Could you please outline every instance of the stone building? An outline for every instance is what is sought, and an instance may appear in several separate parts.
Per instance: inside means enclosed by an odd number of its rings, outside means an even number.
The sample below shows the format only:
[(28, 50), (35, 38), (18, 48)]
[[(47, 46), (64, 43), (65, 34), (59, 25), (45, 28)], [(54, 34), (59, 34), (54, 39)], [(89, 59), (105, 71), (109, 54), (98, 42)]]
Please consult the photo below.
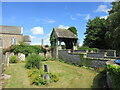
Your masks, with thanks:
[(52, 52), (52, 56), (56, 58), (57, 58), (58, 54), (58, 50), (61, 50), (62, 48), (61, 42), (62, 43), (63, 41), (65, 45), (65, 49), (70, 49), (68, 50), (72, 51), (77, 49), (77, 42), (78, 38), (76, 34), (72, 33), (70, 30), (58, 28), (53, 28), (53, 30), (51, 34), (51, 46), (53, 47)]
[(20, 41), (22, 41), (26, 43), (26, 44), (30, 44), (31, 41), (29, 36), (27, 35), (23, 35), (23, 28), (22, 27), (10, 26), (5, 26), (1, 25), (0, 28), (0, 77), (2, 73), (3, 61), (3, 57), (2, 50), (7, 48), (11, 46), (11, 45), (15, 45), (19, 44)]
[(23, 27), (9, 26), (0, 26), (0, 47), (5, 48), (7, 48), (11, 46), (11, 45), (15, 45), (19, 44), (20, 41), (22, 41), (28, 44), (30, 44), (31, 41), (29, 36), (27, 35), (23, 35)]

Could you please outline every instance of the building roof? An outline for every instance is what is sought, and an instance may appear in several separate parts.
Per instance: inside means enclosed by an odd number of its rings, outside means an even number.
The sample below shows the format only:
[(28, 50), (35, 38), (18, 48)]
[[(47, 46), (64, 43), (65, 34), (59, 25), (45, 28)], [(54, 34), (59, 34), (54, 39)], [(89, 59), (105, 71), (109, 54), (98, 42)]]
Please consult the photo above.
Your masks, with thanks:
[(78, 39), (77, 35), (66, 29), (57, 28), (53, 28), (53, 29), (56, 34), (57, 38), (65, 38)]
[(23, 32), (23, 28), (21, 27), (12, 26), (8, 26), (0, 25), (0, 33), (5, 34), (22, 34)]
[(31, 39), (29, 35), (24, 35), (23, 37), (23, 41), (26, 42), (31, 42)]

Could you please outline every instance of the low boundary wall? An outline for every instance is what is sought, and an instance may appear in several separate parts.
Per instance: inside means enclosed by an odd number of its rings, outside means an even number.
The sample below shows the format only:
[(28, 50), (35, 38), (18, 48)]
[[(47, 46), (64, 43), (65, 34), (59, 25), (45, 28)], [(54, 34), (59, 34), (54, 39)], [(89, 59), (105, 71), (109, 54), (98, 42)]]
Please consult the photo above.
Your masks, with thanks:
[(59, 50), (58, 53), (58, 57), (66, 62), (81, 66), (82, 65), (89, 67), (96, 68), (106, 67), (106, 62), (111, 60), (112, 59), (102, 58), (95, 58), (85, 57), (87, 56), (86, 53), (68, 53), (68, 50)]

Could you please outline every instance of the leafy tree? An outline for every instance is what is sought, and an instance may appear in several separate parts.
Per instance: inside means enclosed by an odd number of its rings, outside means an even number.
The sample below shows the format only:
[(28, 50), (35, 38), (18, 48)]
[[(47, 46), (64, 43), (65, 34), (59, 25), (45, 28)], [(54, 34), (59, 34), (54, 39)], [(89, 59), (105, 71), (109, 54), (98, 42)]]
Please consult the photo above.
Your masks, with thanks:
[(112, 8), (109, 12), (109, 15), (107, 20), (109, 25), (108, 28), (108, 30), (106, 34), (106, 38), (108, 42), (108, 44), (110, 48), (120, 50), (119, 46), (120, 48), (120, 1), (116, 1), (118, 2), (112, 2)]
[(86, 26), (87, 28), (86, 27), (86, 32), (84, 34), (86, 35), (84, 41), (84, 46), (89, 46), (91, 48), (97, 48), (102, 49), (107, 48), (105, 40), (105, 34), (107, 30), (106, 25), (107, 27), (107, 23), (105, 19), (101, 19), (98, 17), (94, 18), (96, 19), (90, 20), (88, 21)]
[(77, 34), (77, 29), (76, 28), (72, 26), (73, 27), (69, 27), (68, 30), (69, 30), (75, 34), (77, 35), (78, 33)]

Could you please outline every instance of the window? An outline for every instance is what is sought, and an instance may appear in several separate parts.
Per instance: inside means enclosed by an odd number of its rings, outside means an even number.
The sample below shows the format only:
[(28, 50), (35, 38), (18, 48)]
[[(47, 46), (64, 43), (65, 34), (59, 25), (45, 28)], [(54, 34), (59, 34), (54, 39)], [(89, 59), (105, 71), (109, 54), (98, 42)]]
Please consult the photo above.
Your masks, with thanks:
[(11, 45), (16, 44), (16, 39), (15, 38), (11, 38), (11, 44), (13, 44)]

